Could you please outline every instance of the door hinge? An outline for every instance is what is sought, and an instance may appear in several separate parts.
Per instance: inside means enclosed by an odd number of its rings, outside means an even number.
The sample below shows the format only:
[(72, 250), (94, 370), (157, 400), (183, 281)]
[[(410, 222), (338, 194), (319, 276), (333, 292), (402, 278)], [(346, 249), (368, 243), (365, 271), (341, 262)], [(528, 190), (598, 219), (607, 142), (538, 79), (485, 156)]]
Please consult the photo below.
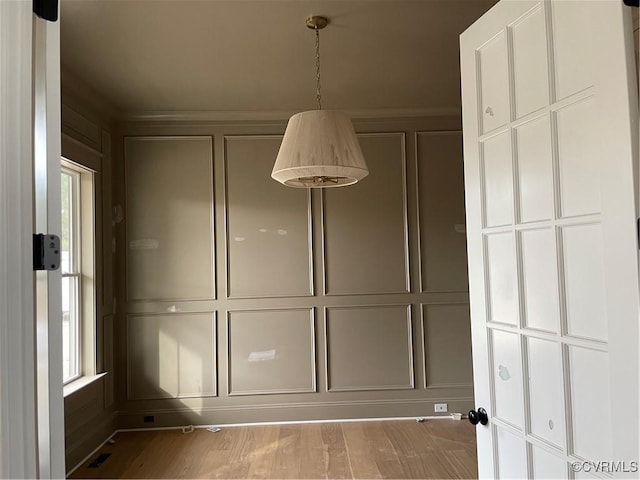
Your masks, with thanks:
[(623, 0), (624, 4), (631, 7), (639, 7), (640, 5), (640, 0)]
[(33, 12), (39, 17), (43, 19), (48, 21), (55, 22), (58, 20), (58, 0), (33, 0)]
[(33, 234), (33, 266), (34, 270), (45, 270), (52, 271), (60, 268), (60, 260), (61, 256), (60, 251), (60, 239), (57, 235), (47, 234)]

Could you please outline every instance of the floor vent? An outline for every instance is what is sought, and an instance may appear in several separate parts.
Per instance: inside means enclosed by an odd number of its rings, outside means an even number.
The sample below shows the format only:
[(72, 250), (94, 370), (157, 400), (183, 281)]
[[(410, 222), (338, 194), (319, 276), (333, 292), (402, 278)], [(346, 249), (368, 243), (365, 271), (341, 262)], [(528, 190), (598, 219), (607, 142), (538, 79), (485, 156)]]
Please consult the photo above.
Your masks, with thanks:
[(111, 455), (111, 453), (103, 453), (99, 455), (98, 455), (94, 461), (90, 464), (89, 463), (89, 468), (96, 468), (100, 467), (102, 463), (104, 463)]

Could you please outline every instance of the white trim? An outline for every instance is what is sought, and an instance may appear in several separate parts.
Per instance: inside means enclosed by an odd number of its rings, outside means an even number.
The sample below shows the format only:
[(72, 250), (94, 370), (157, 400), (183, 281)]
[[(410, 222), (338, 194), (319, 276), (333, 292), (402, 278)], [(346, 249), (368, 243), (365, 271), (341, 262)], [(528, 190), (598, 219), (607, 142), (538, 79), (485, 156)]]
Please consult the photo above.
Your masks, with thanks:
[[(262, 121), (285, 122), (293, 115), (299, 112), (290, 110), (274, 111), (262, 111), (150, 111), (126, 113), (121, 115), (121, 120), (126, 122), (159, 121), (218, 122), (229, 122)], [(456, 107), (448, 108), (398, 108), (376, 109), (353, 109), (344, 111), (353, 119), (398, 118), (432, 117), (447, 116), (461, 116), (461, 109)]]
[(77, 392), (90, 385), (94, 383), (103, 377), (107, 375), (108, 372), (104, 372), (96, 375), (89, 375), (81, 376), (77, 378), (65, 385), (63, 390), (63, 394), (65, 398), (72, 395)]
[[(34, 100), (34, 187), (35, 227), (38, 233), (60, 234), (61, 219), (60, 214), (61, 106), (60, 81), (60, 22), (49, 22), (35, 17), (33, 21), (34, 29), (33, 61), (34, 69), (33, 90)], [(59, 270), (50, 272), (36, 272), (36, 333), (38, 444), (39, 476), (47, 478), (64, 478), (65, 470), (64, 421), (64, 407), (62, 369), (62, 313), (61, 274)]]
[(33, 156), (32, 129), (32, 2), (0, 1), (0, 139), (0, 250), (0, 478), (31, 478), (37, 475), (35, 393), (35, 370), (32, 252), (32, 160)]
[(598, 19), (598, 34), (602, 35), (594, 45), (594, 55), (601, 59), (595, 72), (595, 86), (608, 85), (600, 89), (596, 98), (597, 115), (600, 121), (597, 125), (598, 135), (603, 139), (598, 144), (600, 158), (607, 162), (607, 167), (602, 169), (601, 179), (602, 197), (602, 227), (604, 246), (605, 284), (607, 299), (608, 334), (613, 458), (638, 458), (640, 439), (637, 427), (640, 423), (640, 382), (637, 373), (629, 375), (629, 368), (636, 371), (640, 362), (639, 351), (639, 317), (640, 293), (638, 262), (638, 240), (636, 224), (637, 215), (636, 200), (638, 194), (635, 176), (638, 166), (638, 97), (635, 80), (635, 62), (631, 28), (631, 11), (620, 2), (597, 2), (592, 7), (598, 9), (593, 17)]
[[(421, 422), (427, 420), (453, 420), (452, 414), (448, 413), (446, 415), (436, 416), (406, 417), (363, 418), (334, 419), (320, 420), (281, 421), (267, 422), (234, 423), (232, 424), (219, 424), (192, 426), (196, 429), (219, 428), (234, 428), (241, 427), (264, 426), (289, 425), (318, 424), (348, 423), (371, 422), (402, 421), (410, 421)], [(121, 430), (124, 431), (143, 431), (148, 429)], [(179, 427), (171, 427), (179, 429), (184, 428), (183, 425)]]

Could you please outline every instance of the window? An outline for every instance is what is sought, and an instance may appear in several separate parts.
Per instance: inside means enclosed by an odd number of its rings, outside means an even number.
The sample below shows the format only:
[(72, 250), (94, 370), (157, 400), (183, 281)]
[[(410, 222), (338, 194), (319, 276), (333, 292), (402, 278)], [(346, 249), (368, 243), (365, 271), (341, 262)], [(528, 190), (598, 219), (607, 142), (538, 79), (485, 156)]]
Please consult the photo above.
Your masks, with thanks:
[(61, 239), (62, 249), (61, 253), (63, 328), (63, 376), (65, 383), (74, 379), (80, 375), (79, 361), (80, 347), (79, 335), (80, 331), (79, 321), (81, 313), (81, 287), (80, 283), (81, 273), (81, 249), (79, 209), (79, 173), (63, 166), (61, 176), (61, 202), (62, 218), (61, 227), (62, 235)]
[(95, 343), (94, 338), (95, 322), (94, 259), (95, 246), (94, 199), (93, 172), (73, 163), (63, 158), (61, 172), (61, 254), (63, 329), (63, 378), (65, 385), (81, 377), (95, 374)]

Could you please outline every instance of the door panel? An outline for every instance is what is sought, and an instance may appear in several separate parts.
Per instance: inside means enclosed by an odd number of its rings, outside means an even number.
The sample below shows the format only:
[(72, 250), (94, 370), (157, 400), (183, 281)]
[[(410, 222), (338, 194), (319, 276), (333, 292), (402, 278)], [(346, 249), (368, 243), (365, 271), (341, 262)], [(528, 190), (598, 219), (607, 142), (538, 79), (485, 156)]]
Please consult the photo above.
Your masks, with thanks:
[(599, 160), (594, 144), (598, 135), (593, 124), (595, 117), (594, 97), (591, 96), (568, 105), (555, 112), (556, 134), (558, 149), (557, 153), (559, 174), (561, 215), (565, 218), (587, 214), (600, 213), (601, 209), (600, 195)]
[(483, 158), (485, 221), (487, 227), (507, 225), (512, 223), (513, 217), (513, 181), (511, 157), (511, 140), (508, 130), (492, 137), (483, 142)]
[(556, 242), (556, 237), (554, 229), (547, 227), (519, 232), (521, 259), (521, 269), (523, 293), (523, 327), (554, 333), (557, 333), (560, 325), (560, 308), (558, 290), (558, 277), (557, 256), (555, 248)]
[(582, 337), (603, 342), (607, 340), (606, 301), (604, 278), (602, 235), (602, 228), (600, 224), (581, 224), (561, 227), (562, 238), (563, 264), (566, 313), (567, 335)]
[(505, 124), (509, 118), (509, 103), (503, 92), (508, 90), (507, 45), (507, 40), (504, 32), (498, 32), (496, 36), (478, 49), (477, 54), (480, 73), (480, 79), (482, 110), (486, 114), (482, 117), (483, 133), (487, 133)]
[(552, 43), (555, 62), (555, 86), (557, 99), (560, 100), (593, 85), (593, 62), (592, 53), (593, 49), (592, 42), (593, 36), (592, 11), (586, 8), (580, 8), (575, 2), (563, 0), (551, 2), (551, 19), (553, 26), (553, 39)]
[(571, 378), (570, 391), (570, 397), (572, 450), (579, 457), (590, 459), (613, 459), (612, 451), (610, 397), (608, 388), (593, 388), (597, 385), (609, 385), (609, 369), (607, 353), (577, 346), (568, 346), (568, 372)]
[(545, 12), (541, 5), (539, 5), (512, 25), (511, 30), (513, 53), (515, 112), (517, 119), (548, 105), (549, 98), (548, 61), (546, 39), (547, 35), (546, 31)]
[(557, 342), (535, 338), (527, 338), (528, 414), (529, 424), (531, 435), (539, 438), (554, 447), (562, 449), (565, 443), (565, 432), (564, 397), (562, 371), (562, 354), (561, 349)]
[(553, 182), (552, 142), (550, 121), (548, 115), (544, 115), (515, 127), (517, 165), (518, 193), (520, 221), (524, 223), (552, 219), (554, 209)]
[(491, 235), (487, 235), (486, 240), (487, 250), (486, 255), (489, 260), (486, 273), (488, 281), (489, 297), (489, 320), (493, 322), (514, 325), (518, 325), (517, 275), (516, 268), (514, 261), (516, 257), (514, 236), (510, 233), (499, 233)]
[(505, 423), (519, 430), (524, 430), (522, 379), (520, 340), (518, 334), (495, 329), (491, 331), (494, 380), (494, 398), (495, 402), (494, 415)]
[(555, 480), (566, 476), (566, 466), (563, 460), (541, 448), (533, 446), (531, 448), (532, 462), (533, 476), (538, 479), (553, 479)]
[(497, 428), (496, 431), (498, 454), (498, 464), (501, 477), (506, 478), (514, 479), (527, 477), (526, 458), (526, 447), (525, 443), (520, 436), (515, 435), (508, 430), (503, 428)]
[(576, 461), (634, 460), (638, 449), (638, 378), (619, 372), (638, 365), (638, 281), (633, 170), (635, 163), (633, 125), (637, 118), (635, 85), (630, 14), (618, 1), (577, 2), (565, 0), (503, 0), (461, 36), (465, 178), (472, 333), (476, 406), (487, 409), (490, 425), (477, 427), (479, 471), (480, 477), (515, 478), (553, 478), (574, 476), (570, 465)]

